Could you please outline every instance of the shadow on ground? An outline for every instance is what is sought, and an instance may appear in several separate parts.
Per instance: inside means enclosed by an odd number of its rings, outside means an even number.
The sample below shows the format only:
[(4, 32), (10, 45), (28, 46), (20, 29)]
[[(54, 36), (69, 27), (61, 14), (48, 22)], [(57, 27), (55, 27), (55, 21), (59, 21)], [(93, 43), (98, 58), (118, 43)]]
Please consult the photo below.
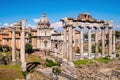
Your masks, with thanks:
[(27, 72), (29, 72), (34, 69), (36, 69), (34, 68), (41, 64), (40, 62), (30, 62), (28, 63), (27, 64)]

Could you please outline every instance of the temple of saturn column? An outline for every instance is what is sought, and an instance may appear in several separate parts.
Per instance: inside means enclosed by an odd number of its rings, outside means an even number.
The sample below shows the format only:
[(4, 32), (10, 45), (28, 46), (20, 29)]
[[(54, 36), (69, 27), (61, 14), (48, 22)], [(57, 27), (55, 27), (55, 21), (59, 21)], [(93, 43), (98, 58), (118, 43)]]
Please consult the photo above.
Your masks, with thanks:
[[(112, 23), (111, 21), (97, 20), (93, 18), (92, 17), (92, 16), (87, 13), (82, 14), (78, 15), (77, 20), (76, 18), (66, 17), (61, 19), (62, 23), (63, 23), (64, 35), (64, 39), (63, 46), (64, 44), (63, 58), (70, 62), (73, 61), (73, 40), (75, 39), (73, 39), (75, 35), (73, 37), (73, 32), (75, 27), (79, 27), (80, 31), (80, 58), (81, 60), (84, 59), (84, 37), (83, 35), (85, 26), (88, 30), (88, 59), (91, 59), (91, 50), (92, 52), (91, 48), (92, 44), (91, 37), (91, 31), (94, 27), (95, 31), (95, 57), (98, 57), (98, 51), (99, 53), (98, 48), (99, 44), (97, 43), (99, 43), (98, 36), (98, 31), (100, 31), (100, 29), (101, 29), (102, 49), (101, 57), (104, 57), (105, 55), (105, 29), (108, 28), (108, 35), (109, 33), (108, 42), (109, 40), (108, 47), (108, 54), (111, 58), (112, 57), (112, 53), (116, 52), (115, 51), (115, 36), (111, 33), (113, 32), (112, 27), (113, 29)], [(113, 42), (112, 40), (113, 37)], [(68, 40), (67, 38), (68, 36)], [(68, 49), (68, 53), (67, 51)]]
[(12, 60), (13, 62), (16, 61), (15, 56), (16, 49), (15, 51), (16, 48), (15, 43), (15, 26), (17, 29), (17, 27), (21, 29), (21, 41), (20, 50), (20, 54), (21, 66), (23, 71), (26, 71), (26, 67), (25, 56), (25, 20), (21, 20), (20, 22), (16, 23), (14, 23), (14, 27), (12, 33)]

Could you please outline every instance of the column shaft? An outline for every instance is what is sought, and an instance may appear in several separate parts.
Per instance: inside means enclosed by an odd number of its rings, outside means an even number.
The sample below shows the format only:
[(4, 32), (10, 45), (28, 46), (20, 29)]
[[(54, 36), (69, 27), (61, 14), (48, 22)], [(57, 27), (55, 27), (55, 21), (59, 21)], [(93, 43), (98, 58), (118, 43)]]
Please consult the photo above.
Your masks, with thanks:
[(108, 50), (110, 58), (112, 55), (112, 28), (109, 28), (109, 46)]
[(26, 71), (26, 67), (25, 56), (25, 27), (23, 23), (20, 25), (22, 26), (21, 37), (21, 62), (23, 71)]
[(83, 28), (81, 26), (80, 35), (80, 52), (81, 56), (80, 54), (80, 59), (83, 59), (84, 58), (83, 47)]
[(91, 54), (91, 28), (88, 28), (88, 57), (90, 60)]
[(98, 57), (98, 28), (95, 28), (95, 57)]
[(72, 39), (72, 35), (73, 35), (72, 31), (73, 33), (72, 26), (69, 26), (68, 28), (69, 32), (68, 41), (68, 51), (69, 57), (69, 61), (72, 62), (73, 58), (73, 52)]
[(113, 53), (115, 53), (115, 31), (113, 34)]
[(104, 36), (105, 38), (105, 32), (104, 31), (105, 27), (101, 28), (102, 30), (102, 37), (101, 35), (102, 41), (102, 57), (106, 56), (105, 55), (105, 41)]
[(15, 57), (16, 53), (15, 55), (16, 51), (16, 47), (15, 34), (15, 29), (13, 27), (12, 34), (12, 62), (15, 62), (16, 61)]
[(64, 27), (64, 38), (63, 36), (64, 40), (64, 48), (63, 51), (64, 49), (63, 58), (66, 59), (67, 59), (67, 27)]
[(73, 58), (74, 60), (75, 56), (76, 52), (75, 54), (76, 46), (75, 35), (75, 27), (73, 27), (73, 45), (74, 49), (73, 54)]

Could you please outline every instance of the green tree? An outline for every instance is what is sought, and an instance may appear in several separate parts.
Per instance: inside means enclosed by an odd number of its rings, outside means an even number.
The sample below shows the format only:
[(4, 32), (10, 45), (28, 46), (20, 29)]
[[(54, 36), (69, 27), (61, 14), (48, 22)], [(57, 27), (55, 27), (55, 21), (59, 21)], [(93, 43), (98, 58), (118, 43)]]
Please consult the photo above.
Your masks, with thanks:
[(29, 41), (31, 44), (32, 38), (32, 34), (30, 33), (28, 35)]
[(33, 46), (29, 43), (28, 42), (25, 46), (25, 52), (29, 54), (33, 52), (32, 51)]
[(79, 53), (80, 52), (80, 48), (78, 46), (75, 51), (75, 53)]
[(120, 31), (115, 31), (115, 35), (117, 39), (118, 38), (120, 37)]
[(95, 38), (95, 34), (92, 34), (92, 38)]

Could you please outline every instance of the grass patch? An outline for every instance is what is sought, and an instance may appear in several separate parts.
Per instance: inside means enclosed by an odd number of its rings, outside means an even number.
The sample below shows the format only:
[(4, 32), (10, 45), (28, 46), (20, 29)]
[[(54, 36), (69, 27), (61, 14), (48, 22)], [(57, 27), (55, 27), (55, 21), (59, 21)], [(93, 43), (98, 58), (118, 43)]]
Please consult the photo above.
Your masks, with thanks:
[(0, 50), (0, 57), (7, 56), (7, 58), (10, 54), (10, 52), (9, 51), (5, 52), (1, 52)]
[(116, 68), (116, 70), (120, 70), (120, 66), (119, 68)]
[(114, 60), (106, 57), (104, 58), (97, 58), (93, 59), (96, 60), (98, 62), (107, 64), (108, 63), (111, 61), (112, 61)]
[(46, 63), (45, 63), (47, 67), (58, 66), (59, 66), (61, 65), (57, 62), (52, 61), (54, 60), (46, 59)]
[(110, 57), (105, 57), (103, 58), (97, 58), (90, 60), (89, 59), (79, 60), (73, 61), (73, 63), (77, 66), (84, 64), (84, 65), (88, 64), (92, 64), (96, 62), (107, 64), (112, 61), (114, 60), (112, 59), (108, 58)]
[(36, 56), (32, 55), (28, 55), (26, 58), (26, 62), (40, 62), (44, 59), (42, 59)]
[(77, 66), (84, 64), (93, 64), (93, 61), (91, 60), (86, 59), (84, 60), (77, 60), (72, 62)]
[(22, 71), (19, 65), (0, 65), (0, 80), (11, 80), (20, 79), (24, 79), (24, 76), (22, 75)]

